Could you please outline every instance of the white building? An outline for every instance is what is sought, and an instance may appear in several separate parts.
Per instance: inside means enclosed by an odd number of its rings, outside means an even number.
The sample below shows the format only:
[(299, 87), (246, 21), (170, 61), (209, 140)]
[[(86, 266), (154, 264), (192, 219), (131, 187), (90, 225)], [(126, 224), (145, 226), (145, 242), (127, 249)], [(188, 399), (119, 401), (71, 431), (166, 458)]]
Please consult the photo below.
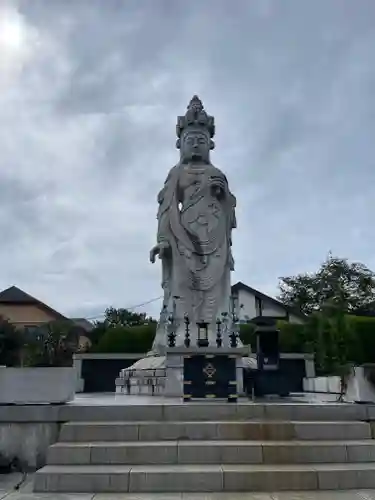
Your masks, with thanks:
[(239, 282), (232, 286), (232, 295), (234, 302), (234, 307), (240, 321), (245, 322), (249, 321), (260, 316), (281, 319), (294, 323), (302, 323), (304, 320), (304, 315), (299, 311), (289, 307), (272, 297), (266, 295), (255, 289), (240, 282)]

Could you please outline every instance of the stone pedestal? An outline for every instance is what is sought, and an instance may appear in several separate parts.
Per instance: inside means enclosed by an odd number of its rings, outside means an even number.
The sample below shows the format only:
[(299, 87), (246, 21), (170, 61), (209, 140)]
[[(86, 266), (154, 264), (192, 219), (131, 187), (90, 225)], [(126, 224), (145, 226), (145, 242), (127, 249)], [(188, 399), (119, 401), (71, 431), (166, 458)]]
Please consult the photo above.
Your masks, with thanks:
[(249, 347), (228, 348), (226, 347), (203, 347), (199, 348), (193, 347), (180, 347), (168, 348), (166, 351), (166, 358), (165, 363), (166, 369), (165, 396), (176, 397), (183, 397), (184, 393), (184, 358), (198, 355), (213, 356), (230, 356), (236, 358), (236, 372), (237, 394), (242, 395), (244, 391), (243, 386), (243, 357), (249, 356), (250, 352)]
[(122, 370), (119, 376), (116, 380), (116, 393), (121, 394), (142, 395), (140, 394), (157, 395), (161, 395), (169, 397), (183, 397), (184, 391), (184, 358), (198, 355), (217, 356), (228, 356), (235, 357), (236, 367), (236, 382), (237, 394), (240, 396), (244, 394), (243, 381), (243, 373), (244, 359), (248, 359), (250, 352), (249, 346), (233, 348), (227, 347), (203, 347), (199, 348), (195, 346), (187, 348), (179, 346), (172, 348), (166, 348), (164, 356), (152, 356), (141, 360), (131, 367), (127, 369)]

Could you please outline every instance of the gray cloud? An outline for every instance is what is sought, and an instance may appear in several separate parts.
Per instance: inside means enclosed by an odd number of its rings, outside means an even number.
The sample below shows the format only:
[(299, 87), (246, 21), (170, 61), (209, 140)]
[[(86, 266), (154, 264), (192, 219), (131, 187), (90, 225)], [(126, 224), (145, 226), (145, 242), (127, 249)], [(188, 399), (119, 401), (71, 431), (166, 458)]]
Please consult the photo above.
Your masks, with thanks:
[[(213, 162), (225, 171), (238, 201), (238, 228), (234, 237), (237, 279), (275, 295), (279, 276), (316, 268), (329, 250), (375, 267), (372, 215), (374, 208), (375, 174), (372, 138), (375, 123), (374, 4), (372, 0), (354, 3), (348, 0), (306, 2), (269, 0), (229, 3), (223, 0), (136, 2), (89, 0), (59, 1), (9, 1), (1, 4), (0, 29), (7, 22), (7, 37), (0, 36), (0, 226), (4, 241), (0, 251), (3, 267), (0, 288), (15, 284), (67, 314), (92, 316), (101, 313), (106, 305), (130, 306), (160, 295), (160, 266), (148, 264), (148, 252), (156, 237), (156, 195), (178, 155), (175, 149), (175, 122), (194, 93), (199, 94), (218, 125)], [(156, 316), (158, 303), (144, 307)]]

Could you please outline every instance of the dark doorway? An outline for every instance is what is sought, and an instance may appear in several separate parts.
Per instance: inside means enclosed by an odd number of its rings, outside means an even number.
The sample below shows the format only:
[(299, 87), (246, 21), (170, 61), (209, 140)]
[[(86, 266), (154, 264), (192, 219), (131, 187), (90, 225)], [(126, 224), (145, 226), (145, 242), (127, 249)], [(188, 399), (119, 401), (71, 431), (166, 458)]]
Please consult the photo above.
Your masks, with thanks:
[(277, 370), (251, 370), (247, 369), (243, 371), (244, 379), (244, 386), (246, 394), (251, 395), (253, 390), (255, 394), (260, 396), (270, 394), (288, 395), (290, 393), (298, 393), (303, 392), (303, 379), (306, 375), (305, 364), (305, 359), (291, 359), (281, 357), (279, 360), (279, 366)]
[(84, 393), (110, 392), (115, 392), (115, 381), (118, 377), (121, 370), (130, 366), (138, 360), (138, 359), (82, 359), (82, 377), (84, 380)]

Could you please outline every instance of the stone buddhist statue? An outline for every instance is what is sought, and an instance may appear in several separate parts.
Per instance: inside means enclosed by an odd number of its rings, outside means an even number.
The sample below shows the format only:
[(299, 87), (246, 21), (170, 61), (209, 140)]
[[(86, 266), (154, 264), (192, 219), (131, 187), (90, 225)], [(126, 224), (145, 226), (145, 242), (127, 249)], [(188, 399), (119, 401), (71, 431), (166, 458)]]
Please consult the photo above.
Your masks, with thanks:
[(159, 196), (157, 243), (150, 252), (151, 263), (158, 255), (162, 263), (162, 287), (164, 291), (163, 306), (153, 348), (154, 354), (163, 354), (167, 341), (167, 328), (172, 328), (176, 334), (176, 345), (183, 345), (187, 318), (190, 324), (190, 333), (191, 345), (196, 345), (197, 333), (197, 323), (207, 323), (209, 345), (215, 345), (218, 319), (220, 321), (224, 345), (228, 344), (228, 336), (232, 328), (230, 274), (234, 267), (231, 232), (236, 226), (235, 210), (236, 200), (229, 188), (226, 176), (210, 162), (210, 152), (214, 147), (213, 137), (215, 132), (214, 118), (207, 115), (199, 98), (194, 95), (184, 116), (178, 117), (177, 130), (177, 147), (180, 151), (180, 162), (170, 170)]

